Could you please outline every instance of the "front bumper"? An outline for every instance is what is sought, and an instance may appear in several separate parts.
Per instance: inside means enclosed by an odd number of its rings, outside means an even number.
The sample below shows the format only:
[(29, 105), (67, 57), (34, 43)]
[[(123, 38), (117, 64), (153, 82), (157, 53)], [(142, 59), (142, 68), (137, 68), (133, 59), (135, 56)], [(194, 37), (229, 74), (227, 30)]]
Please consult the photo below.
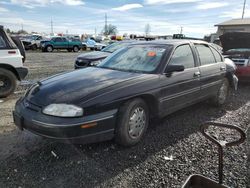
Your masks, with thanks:
[[(83, 143), (89, 143), (112, 139), (114, 136), (114, 132), (116, 117), (117, 110), (112, 110), (105, 112), (93, 115), (77, 118), (67, 118), (55, 117), (46, 115), (41, 112), (38, 107), (35, 107), (30, 103), (22, 99), (17, 102), (13, 114), (14, 122), (19, 129), (23, 130), (27, 130), (37, 135), (62, 141), (78, 142)], [(91, 126), (86, 128), (82, 126), (93, 124), (96, 126)]]
[(21, 80), (25, 78), (27, 76), (28, 72), (28, 68), (24, 67), (20, 67), (16, 68), (16, 69), (18, 76), (19, 80)]

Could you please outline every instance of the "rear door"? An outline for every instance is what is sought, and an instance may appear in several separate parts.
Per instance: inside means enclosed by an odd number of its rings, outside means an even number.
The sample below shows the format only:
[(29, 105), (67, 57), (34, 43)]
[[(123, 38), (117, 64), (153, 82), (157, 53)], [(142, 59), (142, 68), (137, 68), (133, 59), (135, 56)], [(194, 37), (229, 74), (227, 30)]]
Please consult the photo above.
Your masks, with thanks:
[(62, 41), (62, 47), (60, 48), (67, 49), (71, 46), (69, 46), (69, 41), (65, 38), (63, 36)]
[(183, 44), (185, 45), (178, 46), (173, 53), (168, 65), (183, 65), (185, 68), (183, 72), (175, 72), (170, 75), (163, 75), (161, 78), (161, 92), (160, 101), (161, 111), (163, 116), (189, 105), (194, 102), (199, 98), (200, 92), (200, 86), (199, 69), (197, 65), (194, 57), (194, 53), (191, 48), (189, 44)]
[(214, 95), (216, 95), (224, 77), (225, 77), (226, 69), (225, 62), (224, 64), (223, 59), (221, 56), (217, 51), (206, 44), (194, 44), (195, 48), (196, 48), (196, 52), (199, 58), (200, 65), (199, 68), (201, 76), (200, 78), (201, 84), (201, 93), (202, 97), (208, 97)]

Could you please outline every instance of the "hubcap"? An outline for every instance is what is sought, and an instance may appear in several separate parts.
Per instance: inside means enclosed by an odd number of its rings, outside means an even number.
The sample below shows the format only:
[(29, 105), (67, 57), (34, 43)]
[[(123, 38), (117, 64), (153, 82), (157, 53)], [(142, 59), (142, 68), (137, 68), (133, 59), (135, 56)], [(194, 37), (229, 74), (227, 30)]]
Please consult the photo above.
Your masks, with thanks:
[(51, 52), (52, 51), (52, 47), (47, 47), (47, 51)]
[(141, 136), (145, 127), (146, 121), (146, 115), (144, 109), (140, 107), (136, 107), (131, 114), (129, 121), (129, 136), (134, 139), (135, 139)]
[(4, 92), (10, 88), (11, 84), (11, 82), (8, 77), (2, 76), (0, 78), (0, 92)]
[(227, 91), (228, 93), (227, 89), (228, 89), (225, 83), (223, 83), (219, 91), (219, 95), (218, 98), (220, 103), (224, 103), (226, 99), (227, 95)]
[(0, 81), (0, 87), (3, 87), (4, 85), (4, 83), (1, 79)]
[(74, 49), (75, 52), (79, 50), (78, 49), (76, 46)]

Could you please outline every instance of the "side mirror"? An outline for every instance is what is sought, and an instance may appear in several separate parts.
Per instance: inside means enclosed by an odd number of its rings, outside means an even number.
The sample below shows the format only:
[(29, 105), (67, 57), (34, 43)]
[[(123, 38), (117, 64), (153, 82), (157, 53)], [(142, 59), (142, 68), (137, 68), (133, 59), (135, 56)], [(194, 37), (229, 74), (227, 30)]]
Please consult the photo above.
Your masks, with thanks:
[(166, 73), (180, 72), (184, 71), (185, 67), (182, 65), (168, 65), (165, 71), (163, 72)]

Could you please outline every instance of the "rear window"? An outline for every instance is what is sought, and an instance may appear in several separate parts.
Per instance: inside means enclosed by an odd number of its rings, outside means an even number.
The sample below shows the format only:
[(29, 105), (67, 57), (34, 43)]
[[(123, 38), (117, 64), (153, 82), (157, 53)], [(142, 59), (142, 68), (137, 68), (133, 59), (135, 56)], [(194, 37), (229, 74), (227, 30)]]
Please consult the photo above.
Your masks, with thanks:
[(218, 53), (215, 49), (211, 48), (212, 51), (216, 60), (216, 62), (222, 62), (223, 61), (222, 57), (219, 53), (219, 51)]
[(1, 35), (0, 37), (0, 48), (6, 48), (7, 46), (5, 41)]
[(207, 45), (199, 44), (195, 44), (195, 46), (198, 52), (201, 65), (206, 65), (216, 63), (214, 56), (212, 52), (208, 46)]

